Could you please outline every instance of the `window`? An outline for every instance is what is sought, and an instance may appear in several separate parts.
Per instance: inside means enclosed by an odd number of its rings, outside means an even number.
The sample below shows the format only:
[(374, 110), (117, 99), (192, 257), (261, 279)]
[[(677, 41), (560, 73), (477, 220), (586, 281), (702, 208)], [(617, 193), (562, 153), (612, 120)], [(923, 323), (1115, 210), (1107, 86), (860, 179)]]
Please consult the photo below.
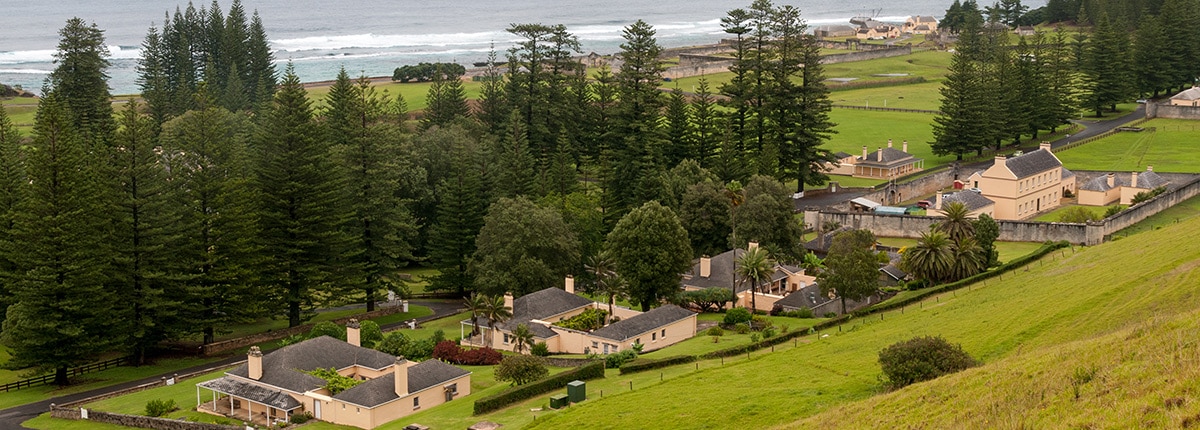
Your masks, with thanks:
[(505, 333), (503, 336), (503, 343), (506, 344), (510, 344), (511, 342), (511, 338), (509, 334)]
[(664, 329), (662, 329), (661, 333), (661, 337), (665, 338), (666, 334), (666, 330)]
[(458, 393), (457, 388), (457, 384), (450, 384), (450, 385), (446, 387), (446, 390), (453, 395), (457, 395)]
[(419, 397), (413, 397), (413, 409), (415, 410), (420, 408)]
[(657, 333), (652, 333), (652, 341), (658, 340), (657, 339)]

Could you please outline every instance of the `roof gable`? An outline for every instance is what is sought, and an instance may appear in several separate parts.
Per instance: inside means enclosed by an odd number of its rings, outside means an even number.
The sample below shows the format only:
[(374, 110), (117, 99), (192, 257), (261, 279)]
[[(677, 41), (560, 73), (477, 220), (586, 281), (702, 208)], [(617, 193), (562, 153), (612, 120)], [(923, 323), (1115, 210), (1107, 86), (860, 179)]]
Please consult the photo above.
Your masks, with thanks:
[[(395, 356), (371, 349), (352, 345), (326, 335), (281, 348), (263, 356), (263, 375), (258, 381), (268, 385), (279, 387), (295, 392), (303, 392), (324, 386), (326, 380), (304, 373), (319, 368), (341, 369), (357, 365), (378, 370), (391, 365), (395, 362)], [(227, 372), (228, 374), (249, 379), (248, 367), (245, 363)]]
[(1009, 170), (1019, 179), (1029, 177), (1053, 169), (1062, 167), (1061, 162), (1051, 152), (1044, 149), (1038, 149), (1019, 156), (1006, 159), (1005, 164)]
[[(390, 372), (379, 377), (364, 382), (340, 393), (333, 398), (366, 407), (374, 407), (399, 398), (395, 391), (395, 374)], [(412, 366), (407, 367), (408, 377), (408, 393), (413, 393), (443, 384), (471, 373), (463, 369), (445, 363), (435, 359), (424, 361)]]
[(675, 305), (668, 304), (638, 315), (621, 320), (592, 332), (592, 336), (619, 341), (623, 341), (673, 323), (697, 315), (692, 312)]

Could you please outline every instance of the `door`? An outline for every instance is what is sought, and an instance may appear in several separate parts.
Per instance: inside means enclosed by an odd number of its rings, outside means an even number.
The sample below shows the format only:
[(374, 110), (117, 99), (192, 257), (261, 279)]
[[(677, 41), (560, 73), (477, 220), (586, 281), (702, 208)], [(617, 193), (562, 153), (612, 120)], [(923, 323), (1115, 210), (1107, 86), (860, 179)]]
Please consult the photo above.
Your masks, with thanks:
[(319, 400), (314, 400), (313, 403), (314, 407), (313, 410), (314, 414), (314, 418), (319, 419), (321, 419), (322, 416), (321, 411), (321, 401)]

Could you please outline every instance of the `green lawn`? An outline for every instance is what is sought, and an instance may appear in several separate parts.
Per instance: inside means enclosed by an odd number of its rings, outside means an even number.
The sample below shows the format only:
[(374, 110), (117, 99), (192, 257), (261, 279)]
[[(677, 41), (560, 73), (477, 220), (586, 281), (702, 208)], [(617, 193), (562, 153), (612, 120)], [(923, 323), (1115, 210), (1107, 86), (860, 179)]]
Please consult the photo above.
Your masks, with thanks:
[(1034, 218), (1032, 221), (1043, 222), (1062, 222), (1061, 219), (1064, 213), (1074, 207), (1081, 207), (1092, 213), (1096, 219), (1102, 219), (1108, 208), (1115, 206), (1122, 206), (1124, 205), (1115, 204), (1107, 206), (1090, 206), (1084, 205), (1072, 204), (1063, 206)]
[(892, 139), (895, 149), (902, 149), (902, 141), (909, 140), (909, 153), (924, 160), (925, 169), (953, 162), (954, 156), (935, 157), (929, 144), (933, 139), (932, 123), (933, 114), (835, 109), (830, 112), (830, 119), (836, 124), (836, 132), (823, 147), (834, 152), (841, 151), (857, 156), (861, 156), (863, 146), (867, 146), (868, 151), (875, 151), (881, 147), (886, 147), (888, 139)]
[(1157, 132), (1124, 132), (1074, 148), (1055, 153), (1069, 169), (1108, 171), (1143, 171), (1149, 166), (1160, 172), (1195, 172), (1200, 164), (1200, 151), (1195, 151), (1195, 142), (1200, 139), (1200, 124), (1194, 121), (1170, 119), (1153, 119), (1141, 125), (1141, 127), (1157, 127)]
[(408, 275), (412, 278), (404, 282), (412, 294), (421, 293), (426, 292), (426, 287), (428, 286), (431, 279), (439, 274), (437, 268), (423, 267), (407, 267), (399, 270), (399, 273)]
[[(403, 96), (410, 112), (422, 110), (427, 106), (426, 97), (432, 82), (416, 83), (407, 83), (389, 82), (373, 85), (378, 94), (386, 94), (392, 97), (397, 93)], [(307, 89), (309, 98), (315, 101), (314, 106), (319, 108), (324, 106), (324, 100), (330, 90), (329, 85)], [(467, 99), (475, 99), (479, 97), (481, 86), (481, 82), (463, 81)]]
[(63, 389), (53, 385), (36, 386), (6, 393), (0, 396), (0, 409), (11, 407), (43, 400), (48, 398), (77, 393), (116, 384), (140, 379), (198, 365), (217, 360), (217, 358), (181, 358), (177, 359), (161, 359), (152, 364), (138, 367), (128, 366), (119, 367), (99, 372), (85, 374), (76, 378), (77, 383)]
[[(916, 51), (910, 55), (872, 60), (825, 65), (825, 77), (830, 78), (857, 78), (856, 82), (870, 82), (894, 80), (899, 78), (876, 77), (871, 75), (882, 74), (909, 74), (903, 78), (920, 77), (933, 81), (940, 81), (947, 73), (951, 54), (937, 51)], [(661, 88), (670, 89), (678, 87), (686, 92), (694, 92), (701, 76), (676, 79), (670, 82), (664, 82)], [(728, 72), (704, 75), (712, 92), (717, 92), (720, 85), (730, 80), (734, 74)], [(830, 98), (836, 99), (840, 91)], [(848, 90), (848, 92), (863, 90)]]
[[(786, 424), (848, 403), (869, 398), (883, 391), (877, 361), (877, 351), (890, 344), (919, 335), (943, 335), (987, 364), (1020, 354), (1041, 355), (1045, 348), (1102, 335), (1150, 319), (1195, 309), (1194, 286), (1200, 283), (1200, 271), (1193, 269), (1200, 256), (1200, 220), (1143, 234), (1139, 239), (1053, 253), (1041, 261), (969, 290), (944, 294), (919, 306), (855, 320), (817, 340), (809, 337), (810, 343), (737, 363), (694, 371), (663, 383), (577, 406), (528, 426), (535, 429), (568, 429), (586, 422), (592, 428), (765, 428)], [(909, 408), (938, 404), (955, 389), (947, 386), (946, 390), (907, 404)], [(1136, 418), (1145, 404), (1136, 409), (1116, 412)], [(1186, 360), (1193, 360), (1194, 344), (1179, 352), (1187, 351)], [(1041, 370), (1030, 369), (1028, 378), (1040, 378)], [(1121, 387), (1105, 387), (1119, 397)], [(989, 408), (970, 412), (988, 416)], [(987, 427), (1006, 422), (997, 417)], [(975, 385), (987, 386), (987, 380), (974, 380)], [(1114, 354), (1136, 354), (1136, 346), (1128, 352)], [(653, 413), (645, 412), (653, 404)]]
[(940, 82), (924, 82), (926, 83), (869, 88), (841, 90), (832, 92), (829, 97), (832, 103), (836, 105), (844, 105), (929, 110), (939, 110), (941, 105)]
[[(1040, 247), (1043, 244), (1036, 242), (995, 242), (996, 249), (999, 253), (999, 258), (1001, 262), (1008, 261), (1031, 253)], [(876, 240), (883, 245), (895, 247), (910, 247), (916, 245), (918, 239), (910, 238), (903, 238), (881, 237)]]
[(2, 104), (6, 114), (12, 120), (14, 124), (23, 135), (27, 135), (32, 131), (37, 107), (38, 99), (28, 98), (15, 98), (13, 99), (0, 99), (0, 104)]

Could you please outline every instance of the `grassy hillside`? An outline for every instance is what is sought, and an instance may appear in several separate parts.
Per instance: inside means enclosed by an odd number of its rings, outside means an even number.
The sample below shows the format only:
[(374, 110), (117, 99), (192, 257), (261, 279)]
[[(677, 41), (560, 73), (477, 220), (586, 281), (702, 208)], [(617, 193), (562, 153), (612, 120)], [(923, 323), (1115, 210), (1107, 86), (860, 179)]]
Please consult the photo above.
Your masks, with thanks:
[[(813, 343), (719, 367), (701, 370), (645, 389), (622, 393), (600, 401), (581, 404), (564, 413), (538, 420), (530, 426), (537, 429), (568, 429), (584, 421), (596, 428), (757, 428), (788, 425), (799, 418), (828, 413), (819, 417), (838, 424), (846, 414), (831, 412), (836, 407), (861, 407), (852, 403), (885, 392), (879, 381), (878, 351), (889, 344), (919, 335), (943, 335), (986, 363), (1009, 362), (1024, 357), (1042, 357), (1038, 351), (1067, 351), (1065, 344), (1133, 328), (1144, 321), (1194, 310), (1197, 296), (1194, 286), (1200, 284), (1200, 220), (1194, 220), (1092, 248), (1062, 251), (1020, 271), (903, 311), (857, 320)], [(1051, 358), (1028, 367), (1033, 379), (1065, 370), (1052, 370), (1058, 360)], [(920, 402), (937, 403), (950, 394), (940, 389)], [(1134, 410), (1117, 410), (1111, 413), (1141, 414), (1143, 405)], [(914, 422), (929, 415), (913, 414)], [(909, 411), (901, 402), (894, 408)], [(974, 382), (986, 388), (988, 380)], [(1187, 404), (1190, 411), (1200, 406)]]
[(1069, 169), (1086, 170), (1141, 171), (1152, 165), (1156, 172), (1192, 172), (1200, 161), (1200, 157), (1194, 149), (1194, 144), (1200, 136), (1200, 125), (1195, 121), (1172, 119), (1154, 119), (1141, 125), (1147, 128), (1152, 127), (1156, 128), (1156, 132), (1121, 133), (1068, 150), (1055, 153)]

